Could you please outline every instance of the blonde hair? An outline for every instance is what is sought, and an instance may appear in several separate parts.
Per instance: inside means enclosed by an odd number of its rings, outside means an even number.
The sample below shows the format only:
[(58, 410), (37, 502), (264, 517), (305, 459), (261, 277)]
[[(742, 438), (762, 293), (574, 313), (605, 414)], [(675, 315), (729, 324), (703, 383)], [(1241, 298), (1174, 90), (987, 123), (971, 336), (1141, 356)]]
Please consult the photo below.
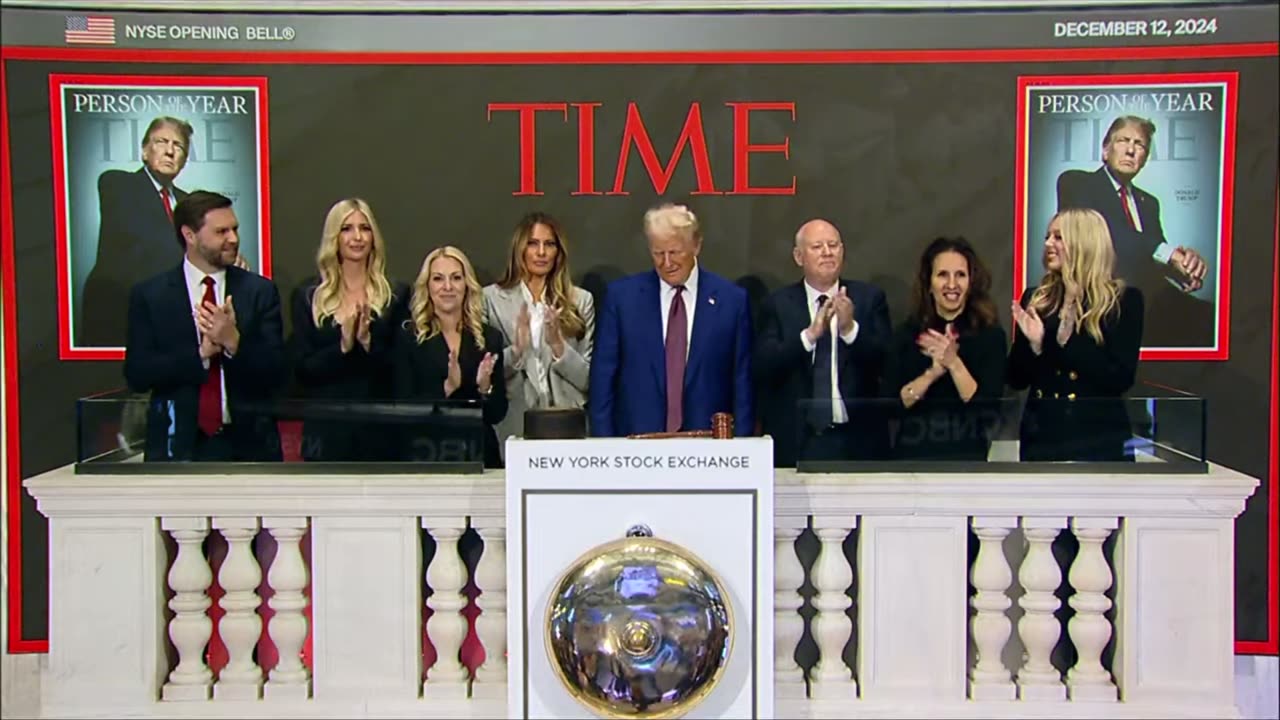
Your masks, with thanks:
[(525, 249), (537, 224), (541, 224), (549, 228), (558, 246), (555, 262), (544, 289), (544, 301), (560, 310), (559, 319), (562, 331), (566, 337), (581, 338), (585, 333), (585, 323), (573, 301), (574, 288), (570, 274), (567, 239), (559, 223), (550, 215), (539, 212), (531, 212), (523, 217), (512, 234), (508, 263), (504, 273), (497, 283), (500, 288), (510, 289), (526, 279), (529, 274), (524, 258)]
[(326, 216), (321, 242), (316, 255), (316, 261), (320, 280), (312, 296), (312, 316), (315, 326), (319, 329), (327, 318), (333, 317), (341, 305), (343, 294), (339, 241), (343, 225), (349, 216), (358, 211), (364, 214), (371, 228), (372, 247), (365, 263), (366, 281), (366, 296), (372, 316), (377, 317), (390, 305), (392, 289), (385, 272), (386, 259), (385, 244), (377, 223), (368, 204), (360, 198), (348, 198), (333, 205)]
[(463, 300), (461, 326), (469, 330), (477, 347), (484, 350), (483, 320), (484, 312), (482, 290), (472, 265), (466, 255), (457, 247), (445, 246), (434, 250), (426, 256), (413, 287), (410, 303), (410, 319), (419, 345), (443, 331), (430, 296), (429, 285), (432, 263), (439, 258), (453, 259), (462, 265), (466, 290)]
[(696, 215), (685, 206), (669, 203), (648, 210), (644, 217), (644, 230), (647, 235), (656, 235), (661, 236), (678, 235), (690, 242), (700, 242), (702, 238), (700, 226)]
[(1086, 209), (1069, 209), (1058, 213), (1053, 219), (1061, 221), (1062, 239), (1066, 251), (1061, 270), (1056, 272), (1047, 270), (1039, 286), (1033, 293), (1029, 303), (1042, 316), (1061, 310), (1069, 291), (1075, 297), (1077, 324), (1099, 344), (1104, 342), (1101, 326), (1106, 317), (1120, 312), (1119, 298), (1124, 288), (1124, 281), (1113, 276), (1116, 257), (1109, 230), (1105, 220), (1097, 211)]

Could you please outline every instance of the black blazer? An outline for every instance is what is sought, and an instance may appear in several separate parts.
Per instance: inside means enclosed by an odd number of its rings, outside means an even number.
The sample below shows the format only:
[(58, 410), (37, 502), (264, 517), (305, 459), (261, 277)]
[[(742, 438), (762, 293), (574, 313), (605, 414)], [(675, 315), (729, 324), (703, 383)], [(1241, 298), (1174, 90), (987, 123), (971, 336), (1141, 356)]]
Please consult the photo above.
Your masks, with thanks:
[[(1126, 286), (1119, 300), (1119, 312), (1102, 320), (1103, 343), (1099, 344), (1078, 324), (1065, 346), (1059, 346), (1055, 338), (1061, 321), (1057, 312), (1042, 318), (1046, 330), (1041, 355), (1034, 354), (1024, 333), (1014, 324), (1014, 339), (1008, 362), (1008, 382), (1013, 388), (1030, 390), (1021, 425), (1021, 457), (1025, 460), (1124, 460), (1132, 454), (1126, 454), (1124, 444), (1133, 434), (1129, 414), (1122, 398), (1135, 382), (1139, 350), (1142, 342), (1144, 301), (1142, 291)], [(1035, 288), (1027, 288), (1020, 302), (1026, 308)]]
[[(884, 392), (900, 410), (893, 436), (894, 457), (906, 459), (954, 460), (986, 461), (991, 441), (989, 430), (999, 419), (999, 402), (1004, 390), (1006, 367), (1007, 337), (1002, 327), (995, 325), (971, 331), (967, 312), (956, 319), (954, 326), (960, 334), (958, 356), (977, 384), (977, 390), (967, 403), (962, 400), (949, 372), (933, 382), (923, 396), (909, 408), (902, 408), (900, 394), (903, 386), (923, 374), (933, 362), (919, 350), (916, 340), (922, 329), (914, 322), (902, 323), (894, 334), (886, 362)], [(946, 323), (940, 323), (932, 329), (942, 331)]]
[[(798, 403), (812, 395), (812, 357), (804, 348), (800, 334), (810, 323), (807, 297), (802, 281), (779, 290), (764, 301), (759, 309), (753, 367), (763, 432), (774, 438), (775, 467), (794, 467), (800, 454), (803, 424)], [(865, 458), (877, 458), (888, 447), (883, 408), (854, 401), (877, 398), (883, 359), (890, 333), (888, 308), (883, 290), (868, 283), (841, 279), (840, 284), (853, 302), (860, 331), (851, 346), (836, 339), (839, 390), (849, 411), (850, 422), (860, 429), (855, 435), (865, 446), (856, 449), (858, 456)]]
[(306, 404), (301, 408), (304, 415), (302, 455), (305, 460), (336, 461), (375, 461), (392, 459), (394, 447), (390, 440), (393, 429), (387, 417), (376, 413), (368, 404), (372, 401), (390, 401), (394, 398), (392, 381), (393, 361), (392, 348), (398, 329), (408, 316), (408, 286), (395, 284), (391, 301), (382, 312), (371, 319), (369, 352), (358, 343), (345, 355), (340, 350), (341, 329), (330, 316), (319, 329), (315, 326), (312, 314), (314, 293), (319, 283), (318, 277), (312, 277), (296, 289), (291, 298), (292, 335), (290, 346), (295, 373), (305, 399), (318, 401), (315, 407)]
[[(128, 332), (124, 372), (130, 390), (150, 393), (144, 460), (190, 460), (197, 433), (198, 393), (208, 373), (198, 355), (199, 340), (181, 265), (133, 286), (129, 299)], [(238, 354), (220, 361), (225, 375), (226, 399), (232, 424), (227, 429), (237, 461), (281, 461), (280, 440), (271, 404), (286, 375), (279, 294), (274, 283), (253, 273), (230, 266), (226, 271), (226, 294), (232, 296), (240, 338)]]
[[(464, 330), (461, 335), (459, 364), (461, 372), (461, 385), (447, 400), (481, 400), (485, 429), (483, 454), (486, 467), (502, 467), (494, 426), (505, 417), (508, 407), (502, 361), (503, 341), (501, 333), (490, 325), (483, 325), (484, 349), (477, 348), (470, 330)], [(393, 347), (393, 374), (394, 394), (398, 401), (423, 402), (445, 400), (443, 384), (448, 374), (448, 347), (443, 335), (439, 334), (419, 344), (410, 320), (399, 327)], [(431, 460), (441, 458), (442, 451), (436, 448), (426, 448), (423, 444), (427, 439), (409, 429), (401, 448), (402, 458), (408, 460)], [(481, 396), (475, 379), (478, 367), (486, 352), (497, 356), (492, 375), (492, 392), (487, 396)]]
[[(164, 209), (163, 201), (145, 170), (141, 168), (133, 172), (109, 169), (98, 177), (100, 222), (95, 265), (88, 275), (80, 299), (81, 316), (76, 328), (76, 343), (89, 346), (120, 347), (126, 343), (125, 323), (128, 293), (134, 284), (164, 271), (180, 260), (183, 253), (172, 221)], [(174, 205), (187, 196), (187, 192), (172, 186)]]

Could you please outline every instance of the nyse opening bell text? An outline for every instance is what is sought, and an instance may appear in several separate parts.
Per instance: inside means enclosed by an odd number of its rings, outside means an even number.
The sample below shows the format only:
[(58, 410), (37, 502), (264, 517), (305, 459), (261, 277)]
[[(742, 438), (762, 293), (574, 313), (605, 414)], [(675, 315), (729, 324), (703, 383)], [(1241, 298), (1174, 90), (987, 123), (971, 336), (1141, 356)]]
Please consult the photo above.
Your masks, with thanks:
[(286, 42), (291, 41), (297, 36), (294, 28), (290, 26), (247, 25), (243, 27), (236, 25), (154, 24), (125, 24), (125, 39), (155, 40), (224, 41), (249, 41)]

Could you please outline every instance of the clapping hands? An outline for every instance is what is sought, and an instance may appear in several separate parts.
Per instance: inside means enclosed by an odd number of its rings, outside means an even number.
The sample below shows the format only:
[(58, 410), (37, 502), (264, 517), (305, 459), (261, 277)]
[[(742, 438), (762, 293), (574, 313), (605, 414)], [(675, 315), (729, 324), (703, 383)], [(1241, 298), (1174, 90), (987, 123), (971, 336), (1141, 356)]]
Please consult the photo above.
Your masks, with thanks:
[(238, 348), (239, 336), (232, 298), (229, 294), (221, 306), (209, 301), (195, 306), (195, 317), (201, 334), (200, 345), (200, 356), (205, 359), (212, 357), (221, 351), (234, 355)]
[(1011, 306), (1012, 316), (1018, 329), (1026, 336), (1034, 353), (1039, 356), (1042, 349), (1045, 330), (1043, 321), (1033, 306), (1024, 310), (1016, 300)]
[(953, 327), (948, 322), (945, 333), (930, 329), (918, 336), (917, 345), (925, 356), (930, 357), (932, 361), (931, 370), (934, 374), (939, 375), (951, 370), (958, 361), (958, 339)]

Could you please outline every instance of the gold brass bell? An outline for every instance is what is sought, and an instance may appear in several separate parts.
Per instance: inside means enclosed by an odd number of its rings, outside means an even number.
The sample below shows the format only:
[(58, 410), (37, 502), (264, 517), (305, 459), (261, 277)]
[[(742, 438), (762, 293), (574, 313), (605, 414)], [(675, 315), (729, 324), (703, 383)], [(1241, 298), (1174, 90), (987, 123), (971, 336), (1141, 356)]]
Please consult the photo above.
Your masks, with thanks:
[(552, 667), (566, 689), (582, 705), (601, 717), (658, 719), (681, 717), (711, 693), (722, 677), (732, 646), (733, 612), (723, 585), (710, 568), (684, 547), (653, 537), (650, 529), (642, 525), (629, 529), (625, 538), (595, 547), (570, 565), (554, 586), (546, 614), (546, 647)]

